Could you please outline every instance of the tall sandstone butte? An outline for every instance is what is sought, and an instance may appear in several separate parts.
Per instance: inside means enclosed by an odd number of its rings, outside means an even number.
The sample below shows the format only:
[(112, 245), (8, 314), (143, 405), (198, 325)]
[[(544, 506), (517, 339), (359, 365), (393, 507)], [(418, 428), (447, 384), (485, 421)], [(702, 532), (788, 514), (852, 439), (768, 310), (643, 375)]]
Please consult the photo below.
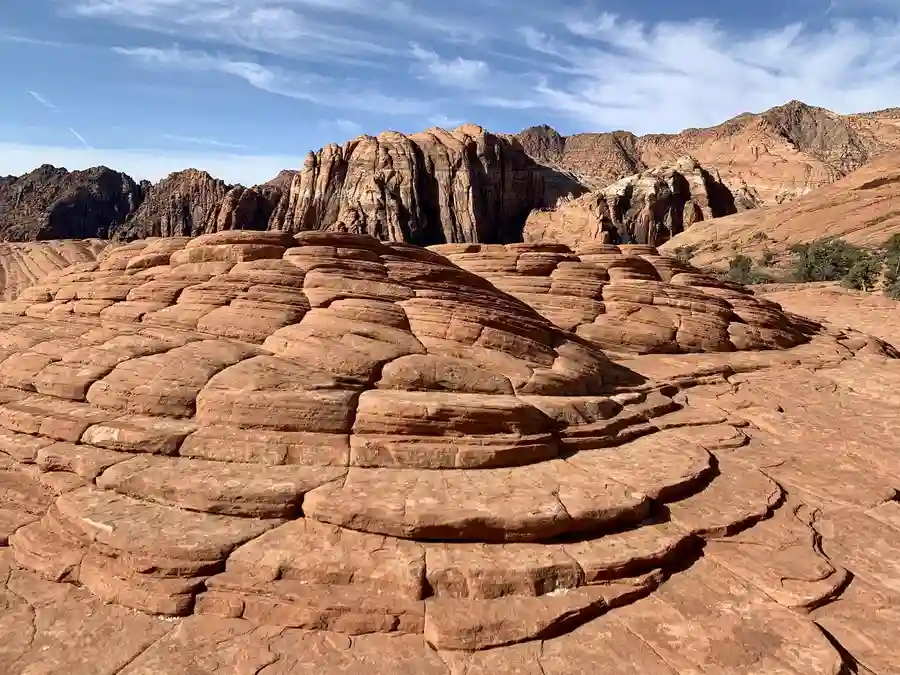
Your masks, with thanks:
[(521, 240), (524, 223), (531, 210), (553, 204), (560, 196), (579, 195), (586, 189), (572, 177), (532, 161), (518, 144), (494, 135), (477, 126), (469, 125), (450, 131), (436, 128), (409, 136), (391, 131), (374, 136), (361, 136), (342, 145), (332, 144), (308, 155), (301, 171), (283, 171), (270, 182), (250, 188), (230, 186), (206, 173), (192, 169), (175, 173), (153, 187), (144, 203), (115, 234), (122, 239), (136, 239), (151, 236), (191, 236), (233, 229), (280, 229), (296, 232), (307, 230), (334, 230), (375, 236), (380, 239), (421, 244), (477, 242), (502, 243)]
[(464, 125), (452, 131), (435, 128), (408, 136), (397, 132), (360, 137), (341, 146), (332, 144), (308, 156), (302, 171), (293, 177), (287, 197), (278, 204), (268, 226), (295, 232), (303, 230), (335, 230), (372, 235), (383, 240), (405, 241), (416, 244), (479, 242), (502, 243), (521, 240), (523, 224), (532, 209), (553, 204), (560, 196), (585, 192), (576, 179), (533, 162), (518, 145), (474, 125)]

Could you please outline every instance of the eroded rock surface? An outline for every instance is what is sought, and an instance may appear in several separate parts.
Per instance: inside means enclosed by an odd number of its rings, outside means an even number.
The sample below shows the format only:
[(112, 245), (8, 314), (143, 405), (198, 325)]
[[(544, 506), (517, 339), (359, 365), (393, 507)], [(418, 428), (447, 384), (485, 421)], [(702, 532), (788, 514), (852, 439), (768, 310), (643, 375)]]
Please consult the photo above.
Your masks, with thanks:
[(460, 242), (504, 243), (521, 240), (524, 223), (532, 209), (552, 205), (562, 196), (582, 194), (586, 189), (571, 176), (535, 163), (520, 147), (475, 125), (465, 125), (453, 130), (435, 128), (409, 135), (389, 131), (376, 136), (362, 136), (339, 146), (334, 143), (308, 156), (302, 170), (293, 177), (286, 197), (281, 200), (272, 216), (270, 227), (297, 232), (303, 230), (334, 230), (371, 235), (383, 240), (402, 241), (420, 245)]
[(86, 240), (60, 240), (19, 243), (0, 243), (0, 300), (12, 300), (26, 287), (33, 285), (52, 272), (70, 266), (83, 263), (93, 263), (105, 247), (107, 242), (96, 239)]
[(573, 249), (557, 244), (516, 244), (508, 245), (449, 245), (430, 247), (463, 268), (484, 277), (500, 289), (521, 300), (562, 329), (569, 330), (601, 348), (612, 352), (654, 353), (720, 352), (788, 348), (807, 342), (814, 325), (795, 316), (786, 315), (776, 303), (759, 298), (741, 286), (720, 279), (670, 257), (661, 256), (653, 246), (587, 244)]
[(571, 246), (592, 242), (660, 245), (700, 221), (730, 215), (756, 206), (756, 202), (739, 191), (734, 192), (716, 176), (698, 164), (694, 158), (688, 155), (623, 178), (597, 190), (574, 199), (563, 198), (551, 208), (532, 211), (526, 222), (522, 238), (527, 242), (553, 241)]
[(246, 188), (240, 185), (229, 185), (203, 171), (188, 169), (171, 174), (148, 190), (145, 198), (128, 220), (109, 232), (116, 237), (127, 240), (152, 237), (194, 236), (202, 234), (234, 229), (265, 230), (276, 203), (282, 194), (277, 185), (266, 188)]
[(28, 174), (16, 177), (0, 177), (0, 241), (24, 241), (98, 237), (105, 238), (126, 220), (141, 204), (149, 184), (137, 182), (127, 175), (102, 166), (82, 171), (72, 171), (44, 164)]
[(744, 113), (713, 127), (686, 129), (678, 133), (637, 135), (626, 131), (578, 134), (564, 138), (547, 126), (528, 128), (514, 137), (535, 160), (576, 174), (586, 185), (599, 189), (617, 180), (663, 164), (670, 164), (680, 156), (691, 154), (703, 166), (719, 175), (732, 190), (760, 206), (770, 206), (788, 201), (829, 184), (887, 152), (900, 148), (900, 126), (896, 109), (851, 115), (843, 115), (795, 100), (760, 113)]
[[(900, 583), (899, 457), (892, 403), (883, 398), (891, 377), (900, 384), (900, 361), (886, 344), (804, 322), (801, 341), (766, 351), (612, 355), (432, 251), (345, 233), (222, 232), (195, 238), (156, 239), (108, 249), (97, 263), (55, 272), (0, 309), (0, 671), (13, 673), (62, 672), (136, 675), (331, 672), (360, 673), (796, 673), (897, 672), (895, 599)], [(878, 368), (878, 386), (846, 388), (845, 379)], [(112, 632), (124, 638), (103, 649), (97, 637)]]

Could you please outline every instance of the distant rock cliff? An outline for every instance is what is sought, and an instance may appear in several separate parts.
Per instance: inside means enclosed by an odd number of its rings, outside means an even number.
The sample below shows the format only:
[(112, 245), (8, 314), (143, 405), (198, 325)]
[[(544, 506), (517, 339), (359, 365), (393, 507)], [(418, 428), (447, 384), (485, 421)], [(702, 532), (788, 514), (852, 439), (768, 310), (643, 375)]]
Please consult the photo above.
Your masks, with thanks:
[(313, 229), (367, 233), (382, 239), (405, 241), (417, 244), (477, 242), (494, 243), (520, 241), (525, 220), (532, 209), (554, 204), (561, 195), (581, 195), (586, 189), (573, 178), (534, 163), (520, 146), (471, 124), (451, 131), (436, 128), (407, 136), (393, 131), (374, 136), (363, 136), (340, 146), (332, 144), (308, 156), (303, 169), (294, 176), (286, 196), (277, 206), (269, 227), (294, 231)]
[(660, 245), (698, 221), (732, 214), (755, 206), (751, 198), (741, 193), (735, 194), (714, 175), (702, 167), (691, 156), (685, 156), (670, 165), (664, 165), (624, 178), (606, 187), (572, 200), (561, 200), (553, 210), (538, 210), (531, 214), (525, 226), (524, 237), (526, 241), (553, 241), (571, 246), (594, 240), (615, 244), (628, 243)]
[[(563, 135), (546, 125), (532, 127), (517, 134), (494, 134), (470, 124), (453, 130), (433, 129), (409, 135), (393, 132), (359, 138), (310, 153), (301, 169), (286, 169), (270, 181), (253, 187), (229, 184), (195, 168), (176, 172), (153, 186), (104, 167), (77, 172), (45, 165), (22, 177), (0, 177), (0, 241), (90, 237), (132, 239), (154, 236), (196, 235), (230, 229), (340, 230), (426, 245), (445, 243), (501, 243), (559, 237), (569, 244), (595, 236), (660, 243), (697, 221), (749, 207), (784, 203), (829, 184), (900, 145), (900, 116), (895, 109), (847, 116), (794, 101), (759, 114), (745, 113), (711, 128), (641, 136), (625, 131)], [(700, 169), (679, 165), (685, 155)]]
[(70, 171), (48, 165), (44, 165), (20, 177), (0, 177), (0, 241), (27, 241), (53, 239), (105, 237), (123, 223), (138, 207), (143, 199), (144, 185), (137, 183), (125, 174), (103, 167), (97, 167), (82, 171)]
[(753, 196), (760, 206), (783, 203), (833, 182), (886, 152), (900, 148), (900, 116), (895, 109), (852, 115), (843, 115), (796, 100), (760, 113), (744, 113), (713, 127), (686, 129), (678, 133), (637, 135), (627, 131), (583, 133), (565, 137), (546, 125), (529, 128), (513, 136), (534, 160), (574, 174), (595, 190), (623, 178), (662, 165), (670, 165), (681, 156), (691, 155), (708, 170), (718, 172), (722, 181)]
[(533, 162), (519, 145), (472, 125), (450, 131), (434, 129), (408, 136), (395, 132), (359, 137), (340, 146), (332, 144), (308, 156), (301, 171), (282, 171), (273, 181), (250, 188), (230, 186), (202, 171), (189, 170), (173, 174), (152, 188), (140, 208), (114, 233), (121, 239), (155, 236), (195, 235), (229, 229), (333, 230), (369, 234), (384, 240), (404, 241), (422, 245), (466, 242), (499, 243), (519, 241), (526, 218), (533, 209), (553, 205), (561, 196), (578, 196), (587, 190), (573, 177)]
[(275, 204), (269, 199), (279, 200), (279, 193), (269, 198), (262, 190), (229, 185), (203, 171), (188, 169), (170, 175), (151, 188), (146, 198), (134, 214), (114, 232), (117, 238), (132, 239), (154, 236), (195, 236), (206, 233), (235, 229), (266, 229)]

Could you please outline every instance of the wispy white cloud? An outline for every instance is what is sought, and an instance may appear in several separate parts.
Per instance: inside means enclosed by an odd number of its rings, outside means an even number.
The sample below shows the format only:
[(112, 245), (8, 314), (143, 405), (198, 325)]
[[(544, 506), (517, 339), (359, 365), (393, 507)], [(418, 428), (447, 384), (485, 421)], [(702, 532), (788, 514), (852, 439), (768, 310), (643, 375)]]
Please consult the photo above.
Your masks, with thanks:
[(113, 48), (113, 52), (138, 60), (146, 65), (200, 71), (216, 72), (240, 78), (252, 86), (263, 91), (334, 108), (413, 115), (428, 112), (432, 108), (433, 102), (407, 98), (364, 88), (308, 72), (291, 71), (250, 61), (234, 60), (224, 55), (200, 51), (184, 50), (176, 46), (171, 48), (141, 47), (133, 48), (119, 47)]
[(430, 117), (428, 121), (430, 125), (447, 129), (453, 129), (463, 124), (466, 120), (459, 118), (452, 118), (442, 114), (438, 114)]
[(385, 57), (399, 54), (393, 29), (423, 31), (449, 37), (474, 36), (476, 24), (451, 16), (442, 16), (417, 9), (417, 3), (394, 0), (374, 4), (369, 0), (275, 0), (261, 4), (256, 0), (59, 0), (77, 16), (104, 20), (157, 32), (178, 39), (201, 40), (316, 62), (341, 62), (358, 66), (380, 68)]
[(40, 104), (44, 107), (53, 112), (59, 113), (58, 107), (52, 103), (52, 102), (39, 92), (32, 90), (27, 90), (26, 93), (34, 99)]
[(760, 111), (796, 98), (844, 112), (895, 106), (900, 85), (900, 21), (885, 19), (867, 22), (837, 21), (818, 29), (797, 22), (770, 30), (741, 33), (730, 31), (709, 20), (649, 24), (624, 20), (608, 13), (588, 18), (568, 18), (554, 34), (526, 28), (521, 37), (529, 48), (553, 59), (549, 67), (535, 78), (529, 97), (535, 105), (567, 114), (594, 128), (624, 128), (646, 132), (715, 124), (745, 110)]
[[(57, 106), (41, 93), (34, 90), (28, 90), (25, 92), (42, 106), (54, 113), (61, 114), (61, 109)], [(82, 134), (72, 127), (70, 125), (67, 129), (80, 143), (86, 150), (93, 150)]]
[(248, 149), (248, 145), (222, 141), (216, 139), (201, 137), (180, 135), (178, 134), (162, 134), (161, 138), (177, 143), (192, 145), (204, 146), (217, 148), (238, 149)]
[(85, 139), (78, 131), (71, 127), (67, 128), (75, 138), (83, 145), (85, 149), (90, 150), (94, 150), (88, 143)]
[(137, 180), (145, 179), (156, 181), (175, 171), (191, 167), (201, 168), (230, 183), (257, 184), (272, 179), (281, 169), (300, 166), (303, 158), (274, 155), (251, 155), (216, 152), (203, 153), (177, 152), (155, 149), (122, 149), (84, 148), (6, 143), (0, 142), (0, 156), (2, 160), (2, 173), (16, 175), (26, 173), (43, 164), (48, 163), (74, 170), (103, 165), (125, 172)]
[(24, 45), (42, 47), (59, 48), (72, 47), (72, 44), (63, 42), (32, 37), (23, 35), (7, 33), (0, 33), (0, 42), (6, 42)]
[[(338, 110), (337, 115), (360, 119), (369, 112), (387, 119), (401, 116), (422, 127), (439, 116), (477, 121), (491, 118), (529, 123), (547, 121), (585, 130), (628, 129), (641, 133), (715, 124), (744, 111), (760, 111), (796, 98), (844, 113), (895, 106), (900, 85), (900, 5), (897, 0), (834, 0), (835, 9), (826, 16), (828, 0), (791, 13), (795, 19), (767, 29), (715, 22), (714, 18), (664, 21), (638, 20), (595, 10), (598, 0), (562, 0), (553, 4), (492, 0), (384, 0), (180, 0), (55, 0), (80, 17), (147, 29), (147, 46), (122, 46), (115, 51), (146, 66), (229, 76), (260, 90)], [(730, 11), (710, 5), (710, 15), (726, 16)], [(850, 11), (864, 2), (880, 10)], [(195, 48), (160, 47), (180, 41)], [(346, 124), (345, 135), (356, 135)]]
[(436, 52), (413, 43), (410, 48), (411, 54), (418, 62), (420, 68), (413, 69), (424, 71), (418, 76), (442, 85), (467, 89), (477, 89), (487, 84), (491, 69), (485, 61), (468, 59), (459, 56), (448, 59), (443, 58)]

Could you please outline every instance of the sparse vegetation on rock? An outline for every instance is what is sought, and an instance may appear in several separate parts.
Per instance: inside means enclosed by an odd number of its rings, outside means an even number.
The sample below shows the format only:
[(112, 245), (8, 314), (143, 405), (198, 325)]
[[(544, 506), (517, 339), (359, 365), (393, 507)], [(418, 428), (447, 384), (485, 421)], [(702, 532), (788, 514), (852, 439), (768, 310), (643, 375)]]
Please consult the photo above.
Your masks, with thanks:
[(673, 250), (676, 258), (683, 263), (690, 263), (691, 259), (697, 252), (700, 246), (695, 244), (693, 245), (680, 246)]
[(883, 286), (885, 295), (893, 299), (900, 299), (900, 234), (895, 234), (884, 244), (884, 284)]
[(856, 266), (855, 277), (866, 276), (859, 271), (866, 267), (872, 254), (841, 239), (831, 238), (818, 240), (808, 243), (796, 244), (789, 249), (795, 257), (791, 270), (791, 276), (794, 281), (802, 282), (842, 281)]
[(753, 259), (746, 255), (738, 254), (730, 259), (727, 278), (732, 281), (746, 285), (765, 283), (771, 280), (771, 279), (754, 268)]

